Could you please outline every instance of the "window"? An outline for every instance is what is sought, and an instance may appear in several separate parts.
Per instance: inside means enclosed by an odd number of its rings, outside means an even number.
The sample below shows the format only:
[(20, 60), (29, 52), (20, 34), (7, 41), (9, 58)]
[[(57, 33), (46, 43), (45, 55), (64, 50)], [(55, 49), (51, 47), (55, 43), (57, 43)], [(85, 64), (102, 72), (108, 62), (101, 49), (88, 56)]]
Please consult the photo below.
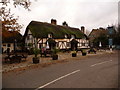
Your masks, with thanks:
[(63, 36), (67, 39), (68, 38), (67, 35)]
[(8, 44), (7, 43), (7, 47), (10, 47), (12, 45)]
[(75, 35), (71, 35), (71, 38), (74, 39), (75, 39)]
[(85, 43), (82, 43), (82, 46), (85, 46)]
[(48, 34), (48, 38), (52, 38), (52, 34)]
[(82, 46), (85, 46), (85, 41), (82, 41)]

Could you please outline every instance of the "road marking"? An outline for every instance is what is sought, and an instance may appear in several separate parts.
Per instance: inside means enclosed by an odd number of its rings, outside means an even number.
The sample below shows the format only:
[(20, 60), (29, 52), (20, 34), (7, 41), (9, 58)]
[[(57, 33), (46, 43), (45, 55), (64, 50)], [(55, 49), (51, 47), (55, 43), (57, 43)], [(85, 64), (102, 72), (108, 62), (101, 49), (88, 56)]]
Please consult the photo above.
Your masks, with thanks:
[(46, 83), (46, 84), (41, 86), (34, 90), (40, 90), (38, 89), (43, 88), (53, 83), (66, 77), (76, 73), (80, 71), (81, 70), (78, 70), (74, 71), (65, 75), (58, 78), (48, 83)]
[(106, 61), (94, 64), (89, 67), (92, 67), (98, 65), (105, 63), (112, 61), (113, 60), (108, 60), (110, 61)]

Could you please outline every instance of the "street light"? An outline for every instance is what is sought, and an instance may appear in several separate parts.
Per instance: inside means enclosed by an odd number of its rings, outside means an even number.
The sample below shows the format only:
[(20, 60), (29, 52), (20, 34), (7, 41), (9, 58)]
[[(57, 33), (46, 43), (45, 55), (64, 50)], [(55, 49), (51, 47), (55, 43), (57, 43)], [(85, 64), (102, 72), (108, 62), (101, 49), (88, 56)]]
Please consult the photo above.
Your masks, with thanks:
[(100, 41), (99, 44), (100, 50), (102, 46), (101, 42)]
[(46, 50), (47, 49), (49, 49), (49, 44), (47, 40)]
[(111, 38), (109, 38), (109, 44), (110, 52), (112, 52), (112, 51), (113, 39)]

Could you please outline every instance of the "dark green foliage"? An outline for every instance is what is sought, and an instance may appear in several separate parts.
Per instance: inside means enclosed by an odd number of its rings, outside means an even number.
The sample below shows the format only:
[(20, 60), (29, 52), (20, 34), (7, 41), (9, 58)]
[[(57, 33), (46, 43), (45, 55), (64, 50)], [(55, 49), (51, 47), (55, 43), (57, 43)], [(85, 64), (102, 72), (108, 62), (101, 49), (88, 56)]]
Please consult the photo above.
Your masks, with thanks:
[(30, 43), (28, 45), (29, 47), (33, 47), (31, 46), (34, 44)]
[(55, 48), (52, 49), (52, 54), (54, 55), (58, 53), (60, 50)]
[(28, 50), (28, 54), (30, 55), (34, 54), (34, 51), (33, 50), (35, 49), (31, 48)]
[(86, 56), (86, 52), (82, 52), (82, 56)]
[(33, 50), (33, 52), (35, 56), (36, 58), (40, 52), (40, 50), (36, 48)]
[(58, 59), (58, 55), (57, 54), (59, 51), (59, 49), (53, 48), (52, 51), (52, 58), (53, 60), (57, 60)]
[(95, 47), (99, 47), (99, 44), (101, 41), (102, 47), (107, 47), (108, 43), (108, 37), (106, 35), (102, 34), (99, 36), (99, 37), (94, 39), (93, 43)]

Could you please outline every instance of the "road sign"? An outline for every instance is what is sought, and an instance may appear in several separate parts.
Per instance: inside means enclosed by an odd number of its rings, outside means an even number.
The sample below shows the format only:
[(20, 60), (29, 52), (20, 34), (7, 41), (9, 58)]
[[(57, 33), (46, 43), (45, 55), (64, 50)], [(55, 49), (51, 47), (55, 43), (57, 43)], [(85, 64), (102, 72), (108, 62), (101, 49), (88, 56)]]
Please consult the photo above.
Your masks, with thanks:
[(109, 35), (115, 34), (114, 33), (114, 27), (108, 27), (108, 31)]
[(113, 39), (109, 39), (109, 45), (112, 46), (113, 44)]

